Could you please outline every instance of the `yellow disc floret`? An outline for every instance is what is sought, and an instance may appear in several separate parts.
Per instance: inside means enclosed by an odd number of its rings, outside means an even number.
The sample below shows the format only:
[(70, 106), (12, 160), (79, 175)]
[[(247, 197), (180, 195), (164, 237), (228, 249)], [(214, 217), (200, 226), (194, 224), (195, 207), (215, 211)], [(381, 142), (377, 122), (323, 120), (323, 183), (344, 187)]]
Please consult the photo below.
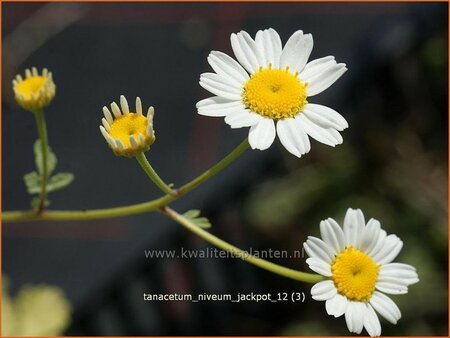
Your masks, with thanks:
[(128, 113), (115, 119), (111, 126), (109, 133), (113, 138), (121, 140), (121, 141), (126, 148), (131, 147), (129, 136), (131, 135), (137, 135), (141, 134), (146, 137), (147, 131), (147, 118), (141, 115), (134, 113)]
[(108, 107), (103, 107), (104, 118), (102, 120), (102, 126), (100, 126), (100, 130), (111, 148), (116, 155), (131, 157), (148, 150), (155, 140), (155, 135), (153, 127), (153, 119), (154, 111), (153, 107), (149, 107), (146, 117), (142, 113), (142, 104), (139, 97), (136, 98), (136, 113), (129, 111), (129, 107), (126, 99), (122, 94), (120, 101), (121, 109), (114, 101), (111, 105), (112, 114)]
[(367, 301), (371, 298), (372, 294), (375, 289), (375, 285), (378, 277), (379, 267), (368, 255), (361, 251), (350, 246), (349, 246), (336, 256), (335, 260), (331, 267), (332, 273), (332, 279), (339, 293), (351, 300), (363, 301)]
[(306, 84), (300, 81), (296, 73), (291, 73), (288, 68), (283, 70), (279, 69), (274, 69), (270, 68), (261, 68), (258, 72), (254, 73), (244, 86), (244, 90), (242, 95), (245, 106), (252, 111), (269, 118), (276, 120), (286, 118), (293, 117), (299, 113), (307, 103)]
[(25, 74), (25, 80), (19, 74), (13, 81), (13, 89), (17, 103), (26, 110), (32, 111), (36, 111), (37, 109), (41, 109), (48, 105), (55, 96), (56, 87), (52, 78), (52, 74), (47, 71), (47, 69), (43, 69), (42, 75), (39, 75), (37, 69), (33, 67), (32, 70), (26, 69)]
[(31, 95), (39, 96), (39, 92), (41, 88), (44, 88), (45, 83), (47, 79), (42, 76), (35, 76), (37, 77), (33, 77), (26, 79), (26, 80), (19, 83), (18, 84), (16, 88), (18, 92), (22, 94), (26, 101), (27, 100), (31, 100)]

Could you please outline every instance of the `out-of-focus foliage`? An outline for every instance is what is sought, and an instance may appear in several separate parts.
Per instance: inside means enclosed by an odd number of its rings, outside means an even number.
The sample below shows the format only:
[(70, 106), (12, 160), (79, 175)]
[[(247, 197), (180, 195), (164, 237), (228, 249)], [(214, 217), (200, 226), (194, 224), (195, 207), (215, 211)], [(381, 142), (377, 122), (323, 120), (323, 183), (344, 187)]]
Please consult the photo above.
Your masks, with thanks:
[(5, 278), (3, 282), (2, 305), (2, 336), (61, 336), (70, 323), (71, 313), (71, 306), (61, 289), (54, 286), (41, 284), (39, 285), (27, 285), (23, 286), (15, 297), (11, 297), (8, 292), (8, 284)]

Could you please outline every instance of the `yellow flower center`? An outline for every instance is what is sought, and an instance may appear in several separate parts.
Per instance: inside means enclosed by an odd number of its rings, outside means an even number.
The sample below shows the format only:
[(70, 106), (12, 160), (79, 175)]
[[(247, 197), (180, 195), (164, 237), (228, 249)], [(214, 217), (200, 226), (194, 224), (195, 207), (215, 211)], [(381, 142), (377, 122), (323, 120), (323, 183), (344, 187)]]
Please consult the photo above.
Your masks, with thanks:
[(120, 139), (124, 146), (127, 148), (131, 147), (129, 136), (132, 135), (139, 136), (137, 135), (141, 134), (145, 137), (147, 134), (147, 127), (148, 123), (147, 118), (142, 115), (134, 113), (127, 113), (115, 119), (111, 125), (109, 133), (112, 137), (116, 139)]
[(31, 94), (33, 94), (35, 98), (38, 98), (40, 94), (39, 91), (44, 87), (47, 80), (47, 77), (39, 76), (35, 76), (28, 78), (21, 82), (17, 84), (16, 90), (21, 94), (24, 96), (25, 100), (30, 100), (31, 98)]
[(269, 118), (276, 120), (295, 116), (300, 112), (307, 103), (307, 99), (306, 90), (307, 84), (300, 81), (296, 73), (289, 72), (288, 66), (285, 70), (276, 69), (272, 69), (270, 65), (269, 68), (260, 68), (258, 72), (254, 73), (244, 86), (244, 90), (242, 95), (245, 106), (252, 111)]
[(349, 246), (336, 256), (335, 260), (331, 267), (332, 273), (332, 278), (339, 293), (345, 296), (350, 300), (367, 301), (371, 298), (372, 294), (375, 289), (375, 285), (378, 277), (379, 267), (369, 256), (361, 251), (350, 246)]

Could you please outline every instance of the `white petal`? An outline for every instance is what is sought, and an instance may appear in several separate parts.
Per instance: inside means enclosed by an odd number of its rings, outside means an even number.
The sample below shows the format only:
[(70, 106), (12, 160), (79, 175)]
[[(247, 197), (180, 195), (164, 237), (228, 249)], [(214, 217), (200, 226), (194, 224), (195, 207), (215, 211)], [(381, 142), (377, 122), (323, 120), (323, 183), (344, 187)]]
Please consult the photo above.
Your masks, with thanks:
[(115, 103), (117, 102), (113, 102), (111, 105), (111, 109), (115, 117), (117, 118), (121, 116), (121, 112), (119, 106)]
[(417, 273), (414, 267), (406, 264), (398, 263), (392, 263), (381, 266), (378, 278), (376, 285), (376, 289), (389, 294), (404, 294), (408, 292), (408, 286), (415, 283), (419, 281)]
[(109, 132), (110, 130), (110, 126), (105, 118), (102, 118), (102, 123), (105, 129)]
[(378, 317), (374, 310), (370, 304), (365, 304), (366, 306), (365, 313), (363, 317), (364, 325), (365, 328), (369, 335), (373, 337), (374, 336), (380, 336), (381, 334), (381, 325)]
[(357, 248), (359, 248), (360, 241), (365, 225), (364, 215), (360, 209), (353, 209), (349, 208), (345, 216), (343, 229), (346, 243), (347, 245), (351, 245)]
[(311, 290), (311, 294), (313, 299), (319, 301), (324, 301), (333, 298), (337, 293), (336, 287), (334, 285), (333, 281), (329, 280), (325, 280), (327, 281), (322, 281), (314, 285)]
[(135, 135), (130, 135), (129, 138), (130, 144), (132, 149), (136, 149), (138, 146), (138, 144), (134, 136)]
[(121, 95), (120, 97), (120, 101), (121, 107), (123, 114), (125, 114), (129, 113), (129, 108), (128, 103), (124, 95)]
[(309, 256), (318, 258), (330, 264), (333, 259), (334, 261), (335, 256), (332, 250), (325, 242), (318, 238), (312, 236), (308, 236), (308, 239), (304, 245), (304, 247)]
[(302, 114), (298, 114), (294, 119), (298, 120), (302, 127), (307, 133), (310, 136), (319, 142), (333, 147), (336, 145), (340, 144), (344, 141), (341, 136), (338, 132), (331, 128), (326, 129), (321, 127), (310, 120), (306, 115)]
[(100, 131), (105, 139), (108, 139), (109, 134), (108, 133), (105, 128), (106, 127), (100, 126), (98, 127), (100, 127)]
[(214, 73), (203, 73), (200, 77), (200, 85), (205, 89), (216, 95), (232, 100), (240, 100), (241, 96), (242, 88), (236, 85), (229, 83), (226, 79), (219, 75)]
[(379, 264), (384, 264), (392, 262), (397, 256), (403, 247), (403, 243), (397, 236), (392, 234), (388, 236), (384, 239), (383, 244), (379, 251), (375, 253), (372, 257), (375, 262)]
[(386, 230), (380, 229), (378, 233), (378, 238), (376, 238), (376, 242), (371, 249), (366, 251), (369, 256), (372, 257), (379, 251), (383, 248), (384, 241), (387, 236)]
[[(202, 109), (198, 111), (199, 114), (204, 116), (219, 117), (221, 116), (224, 117), (244, 111), (245, 111), (245, 107), (242, 103), (238, 102), (236, 102), (236, 104), (231, 105), (218, 108), (214, 109), (208, 108), (210, 109)], [(251, 124), (247, 126), (250, 126), (254, 124)]]
[(103, 112), (105, 117), (109, 124), (112, 124), (113, 122), (113, 118), (110, 111), (109, 110), (105, 105), (103, 108)]
[(152, 136), (153, 138), (155, 135), (152, 122), (150, 121), (149, 120), (147, 127), (147, 134)]
[(399, 309), (395, 303), (387, 296), (377, 291), (375, 291), (372, 296), (369, 303), (380, 315), (393, 324), (396, 324), (401, 317), (401, 313)]
[(263, 117), (246, 109), (242, 106), (227, 114), (225, 118), (225, 122), (233, 128), (251, 127), (259, 122)]
[(326, 277), (330, 277), (332, 275), (331, 271), (331, 267), (330, 264), (318, 258), (313, 257), (309, 257), (306, 261), (310, 269)]
[(283, 146), (292, 154), (298, 157), (300, 157), (310, 151), (310, 144), (308, 136), (301, 126), (299, 125), (298, 121), (293, 118), (287, 118), (278, 121), (276, 126), (277, 130), (277, 134)]
[(415, 268), (411, 265), (400, 263), (389, 263), (382, 266), (381, 267), (379, 272), (379, 276), (378, 280), (383, 281), (387, 278), (393, 278), (398, 279), (398, 281), (404, 285), (408, 286), (415, 283), (419, 281), (418, 275)]
[(335, 220), (331, 218), (326, 219), (328, 220), (321, 221), (320, 226), (320, 230), (321, 236), (324, 242), (337, 253), (341, 252), (345, 248), (346, 244), (344, 238), (344, 234), (342, 230)]
[(361, 239), (359, 249), (367, 253), (371, 252), (377, 243), (380, 237), (380, 231), (381, 227), (380, 222), (374, 219), (370, 219), (367, 224), (367, 225), (364, 229)]
[(402, 283), (403, 282), (399, 279), (393, 278), (384, 278), (382, 279), (380, 278), (375, 285), (376, 289), (382, 292), (395, 295), (406, 294), (408, 291), (408, 287)]
[(116, 139), (115, 138), (116, 147), (121, 151), (125, 150), (124, 149), (124, 146), (122, 142), (120, 141), (122, 140)]
[(144, 136), (143, 136), (140, 132), (138, 136), (139, 140), (141, 146), (142, 145), (146, 144)]
[(360, 334), (363, 328), (363, 314), (365, 303), (360, 302), (356, 301), (348, 301), (347, 308), (346, 307), (345, 317), (347, 325), (348, 328), (350, 332)]
[(135, 102), (136, 108), (136, 113), (140, 115), (142, 115), (142, 103), (140, 98), (138, 97), (136, 97), (136, 104)]
[(309, 79), (315, 75), (320, 72), (322, 72), (326, 69), (333, 66), (335, 64), (336, 64), (334, 56), (327, 56), (317, 59), (316, 59), (307, 63), (303, 70), (300, 72), (299, 77), (303, 82), (308, 82)]
[(196, 106), (200, 115), (216, 117), (222, 117), (227, 115), (237, 110), (245, 109), (245, 107), (241, 101), (237, 101), (235, 100), (231, 101), (227, 99), (217, 96), (199, 101)]
[(337, 293), (334, 297), (326, 301), (326, 310), (328, 315), (332, 315), (336, 318), (337, 318), (343, 315), (346, 311), (348, 301), (346, 297)]
[(229, 56), (223, 53), (216, 51), (212, 51), (208, 57), (208, 61), (209, 63), (216, 73), (222, 76), (227, 79), (234, 84), (238, 86), (242, 86), (249, 78), (248, 74), (241, 65)]
[(257, 71), (262, 63), (262, 58), (260, 54), (259, 49), (254, 41), (247, 32), (243, 31), (236, 34), (232, 34), (230, 39), (232, 48), (236, 58), (243, 67), (251, 74)]
[(147, 115), (148, 116), (146, 116), (149, 122), (151, 123), (153, 120), (154, 112), (154, 108), (155, 107), (151, 106), (148, 108)]
[(332, 66), (321, 73), (317, 73), (317, 74), (311, 77), (306, 81), (308, 85), (307, 88), (307, 96), (310, 97), (319, 94), (325, 90), (329, 87), (346, 72), (347, 68), (346, 68), (345, 64), (341, 63)]
[(271, 64), (273, 68), (279, 68), (279, 63), (282, 50), (282, 45), (281, 40), (278, 34), (274, 29), (270, 28), (263, 31), (258, 31), (256, 35), (255, 41), (261, 52), (263, 58), (263, 62), (262, 66), (267, 68)]
[(339, 131), (341, 131), (348, 128), (348, 124), (344, 117), (343, 117), (338, 113), (334, 110), (328, 107), (322, 105), (314, 104), (309, 103), (304, 107), (303, 112), (310, 120), (320, 125), (325, 128), (333, 128)]
[(99, 127), (102, 134), (105, 139), (108, 143), (111, 143), (111, 138), (103, 126), (101, 126)]
[(275, 126), (273, 120), (267, 118), (263, 118), (255, 125), (250, 128), (249, 135), (249, 143), (252, 149), (264, 150), (270, 147), (274, 140), (276, 134), (275, 130)]
[(202, 100), (198, 102), (197, 102), (196, 106), (198, 109), (202, 108), (206, 108), (212, 106), (213, 108), (217, 108), (218, 105), (236, 103), (236, 101), (234, 100), (229, 100), (218, 96), (214, 96)]
[(292, 35), (287, 42), (284, 48), (280, 57), (280, 68), (284, 68), (288, 66), (292, 72), (301, 72), (305, 66), (310, 55), (313, 47), (313, 39), (311, 34), (305, 34), (300, 30)]

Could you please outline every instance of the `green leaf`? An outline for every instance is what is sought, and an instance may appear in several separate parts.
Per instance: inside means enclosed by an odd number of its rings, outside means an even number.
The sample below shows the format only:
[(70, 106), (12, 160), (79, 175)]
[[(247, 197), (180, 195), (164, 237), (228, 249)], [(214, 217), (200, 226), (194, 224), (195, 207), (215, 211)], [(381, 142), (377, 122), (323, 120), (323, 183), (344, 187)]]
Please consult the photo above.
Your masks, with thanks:
[[(38, 210), (40, 201), (40, 197), (34, 197), (31, 201), (31, 206), (32, 210)], [(50, 202), (47, 198), (44, 203), (44, 207), (48, 207), (50, 204)]]
[(50, 192), (56, 191), (61, 189), (67, 186), (73, 181), (74, 177), (75, 176), (71, 173), (58, 173), (50, 178), (47, 184), (47, 191)]
[(182, 215), (184, 217), (188, 219), (197, 226), (201, 228), (211, 228), (211, 224), (207, 217), (199, 217), (201, 212), (197, 209), (191, 209), (193, 210), (189, 210)]
[[(74, 177), (73, 173), (59, 173), (51, 177), (50, 177), (47, 183), (47, 192), (53, 192), (61, 189), (67, 186), (73, 181)], [(35, 171), (34, 171), (24, 175), (24, 180), (27, 190), (29, 194), (39, 194), (41, 191), (42, 177)]]
[(212, 227), (212, 226), (208, 218), (204, 217), (200, 217), (202, 218), (196, 218), (192, 220), (194, 224), (196, 224), (198, 227), (207, 229)]
[(198, 217), (200, 214), (200, 210), (196, 209), (193, 209), (189, 210), (182, 215), (186, 218), (192, 219)]
[[(47, 193), (53, 192), (61, 189), (69, 185), (73, 180), (75, 176), (71, 173), (59, 173), (53, 176), (50, 175), (54, 170), (57, 163), (57, 159), (51, 148), (47, 146), (47, 182), (46, 189)], [(34, 144), (34, 151), (37, 170), (24, 175), (24, 180), (28, 193), (32, 195), (41, 193), (43, 178), (43, 158), (41, 148), (41, 142), (39, 138)], [(39, 210), (40, 197), (34, 197), (31, 202), (31, 206), (33, 210)], [(50, 205), (50, 201), (46, 199), (43, 205), (46, 207)]]
[[(41, 142), (39, 138), (34, 144), (34, 150), (36, 166), (40, 175), (44, 174), (43, 173), (43, 160), (41, 148)], [(55, 168), (57, 163), (57, 159), (55, 154), (54, 154), (49, 146), (47, 146), (47, 176), (49, 177)]]
[(39, 194), (41, 190), (41, 178), (36, 171), (34, 171), (24, 175), (24, 181), (27, 188), (27, 190), (29, 194)]

